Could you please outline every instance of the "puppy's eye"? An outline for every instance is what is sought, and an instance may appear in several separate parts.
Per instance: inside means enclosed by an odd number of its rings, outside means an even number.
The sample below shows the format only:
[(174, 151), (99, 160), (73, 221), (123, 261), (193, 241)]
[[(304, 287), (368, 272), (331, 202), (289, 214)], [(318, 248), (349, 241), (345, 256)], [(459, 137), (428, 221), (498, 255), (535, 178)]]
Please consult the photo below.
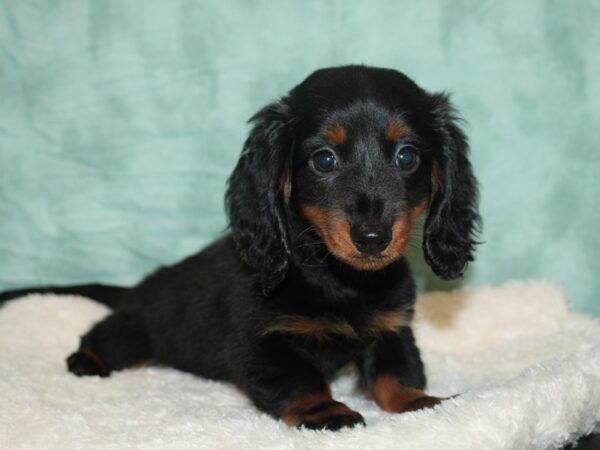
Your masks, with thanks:
[(315, 169), (321, 172), (330, 172), (334, 170), (337, 166), (337, 161), (335, 156), (333, 152), (329, 150), (320, 150), (313, 154), (312, 159)]
[(411, 145), (406, 145), (401, 147), (397, 154), (395, 161), (395, 166), (403, 170), (410, 170), (414, 168), (418, 165), (419, 161), (418, 153), (415, 147)]

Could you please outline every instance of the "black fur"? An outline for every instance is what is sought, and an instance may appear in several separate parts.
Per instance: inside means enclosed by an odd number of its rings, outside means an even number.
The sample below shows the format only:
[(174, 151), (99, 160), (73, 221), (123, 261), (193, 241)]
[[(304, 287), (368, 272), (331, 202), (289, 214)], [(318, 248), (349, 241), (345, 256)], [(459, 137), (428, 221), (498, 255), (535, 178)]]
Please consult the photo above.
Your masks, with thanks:
[[(364, 389), (372, 389), (380, 375), (390, 375), (405, 387), (423, 389), (425, 385), (423, 366), (408, 322), (389, 325), (399, 311), (410, 317), (415, 296), (414, 284), (403, 255), (405, 234), (421, 204), (426, 207), (423, 249), (427, 261), (437, 275), (447, 280), (461, 275), (472, 254), (478, 221), (476, 184), (467, 156), (467, 141), (446, 95), (427, 93), (398, 71), (357, 66), (348, 66), (317, 71), (283, 98), (259, 111), (251, 120), (253, 127), (229, 181), (226, 202), (232, 233), (176, 265), (158, 270), (131, 289), (115, 291), (114, 313), (96, 325), (82, 338), (80, 350), (68, 358), (68, 369), (78, 375), (106, 375), (151, 359), (208, 378), (231, 381), (247, 393), (258, 408), (293, 425), (331, 429), (363, 423), (362, 417), (329, 398), (296, 414), (294, 407), (312, 395), (328, 396), (328, 379), (346, 364), (355, 363)], [(394, 235), (388, 255), (358, 252), (362, 239), (384, 240)], [(419, 165), (408, 170), (394, 166), (397, 152), (410, 143), (416, 151)], [(338, 163), (334, 171), (323, 173), (315, 166), (315, 151), (333, 151)], [(399, 219), (407, 223), (393, 228)]]
[(477, 207), (476, 183), (467, 156), (468, 145), (466, 137), (457, 124), (459, 119), (445, 94), (432, 95), (433, 124), (435, 122), (440, 138), (440, 152), (437, 160), (442, 170), (442, 176), (445, 180), (443, 190), (435, 191), (431, 202), (424, 235), (423, 248), (426, 261), (440, 278), (448, 280), (460, 277), (469, 261), (473, 259), (472, 254), (476, 243), (474, 236), (480, 223)]

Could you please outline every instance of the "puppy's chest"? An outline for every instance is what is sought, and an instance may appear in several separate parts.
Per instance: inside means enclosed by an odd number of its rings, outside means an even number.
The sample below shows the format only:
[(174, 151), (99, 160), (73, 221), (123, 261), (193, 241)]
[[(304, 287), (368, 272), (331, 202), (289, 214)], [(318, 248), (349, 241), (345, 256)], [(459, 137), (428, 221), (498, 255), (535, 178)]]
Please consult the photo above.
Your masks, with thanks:
[(368, 344), (384, 333), (394, 332), (403, 327), (409, 326), (412, 318), (412, 312), (410, 308), (404, 307), (396, 307), (369, 311), (357, 311), (352, 314), (345, 313), (311, 314), (296, 314), (284, 313), (271, 315), (261, 332), (262, 336), (275, 335), (282, 335), (299, 338), (306, 342), (324, 344), (346, 343), (351, 344)]

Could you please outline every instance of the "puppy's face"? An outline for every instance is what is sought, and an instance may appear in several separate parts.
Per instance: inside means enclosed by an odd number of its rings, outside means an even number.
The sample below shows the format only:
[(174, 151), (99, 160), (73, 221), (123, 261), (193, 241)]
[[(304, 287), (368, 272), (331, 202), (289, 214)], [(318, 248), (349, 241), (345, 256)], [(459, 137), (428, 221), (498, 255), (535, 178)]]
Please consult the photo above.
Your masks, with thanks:
[(291, 97), (302, 99), (295, 105), (300, 111), (292, 171), (292, 181), (287, 193), (295, 210), (335, 257), (358, 270), (379, 270), (399, 258), (407, 249), (413, 223), (427, 209), (435, 178), (433, 152), (434, 143), (433, 134), (419, 108), (423, 91), (407, 82), (402, 95), (395, 93), (384, 81), (366, 87), (362, 81), (354, 86), (339, 86), (334, 79), (308, 79)]
[(339, 260), (358, 270), (373, 271), (381, 269), (398, 259), (406, 250), (414, 222), (421, 213), (427, 212), (423, 232), (423, 255), (434, 272), (443, 279), (453, 279), (461, 276), (468, 262), (472, 260), (479, 220), (477, 208), (477, 185), (468, 158), (468, 145), (447, 95), (427, 93), (406, 76), (394, 70), (359, 66), (346, 66), (316, 71), (282, 98), (258, 111), (251, 119), (253, 126), (229, 183), (226, 199), (232, 232), (241, 256), (246, 263), (257, 270), (265, 293), (270, 292), (285, 278), (291, 258), (306, 263), (306, 255), (322, 257), (324, 247)]

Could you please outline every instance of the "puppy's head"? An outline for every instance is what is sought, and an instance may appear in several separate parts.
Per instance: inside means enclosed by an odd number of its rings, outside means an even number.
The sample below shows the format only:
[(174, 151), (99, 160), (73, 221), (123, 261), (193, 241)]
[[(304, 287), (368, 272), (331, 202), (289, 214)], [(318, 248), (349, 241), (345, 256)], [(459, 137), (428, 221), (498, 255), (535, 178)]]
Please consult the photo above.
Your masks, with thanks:
[(437, 275), (445, 279), (457, 278), (472, 258), (474, 235), (479, 219), (476, 207), (476, 185), (467, 156), (467, 139), (458, 127), (453, 109), (445, 95), (427, 93), (398, 71), (355, 66), (318, 70), (278, 102), (267, 106), (251, 119), (254, 125), (238, 163), (230, 179), (226, 200), (233, 234), (241, 254), (247, 263), (258, 270), (264, 290), (268, 292), (284, 278), (292, 253), (315, 252), (322, 247), (344, 264), (361, 271), (378, 271), (402, 256), (407, 248), (413, 223), (422, 214), (426, 214), (423, 247), (426, 260)]

